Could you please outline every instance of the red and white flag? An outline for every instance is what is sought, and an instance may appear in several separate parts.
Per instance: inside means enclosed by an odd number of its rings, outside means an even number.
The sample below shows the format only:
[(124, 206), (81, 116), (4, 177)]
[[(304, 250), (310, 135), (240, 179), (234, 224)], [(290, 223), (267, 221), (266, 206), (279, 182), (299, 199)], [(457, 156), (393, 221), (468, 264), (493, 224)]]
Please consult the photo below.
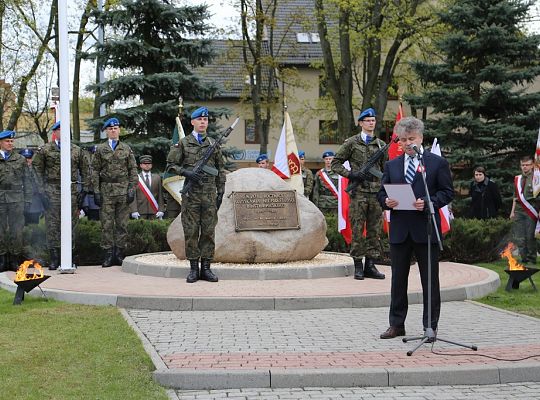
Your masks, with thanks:
[(303, 195), (304, 191), (303, 181), (301, 173), (300, 163), (297, 146), (294, 136), (292, 124), (288, 112), (285, 110), (284, 117), (284, 122), (281, 134), (275, 155), (274, 163), (271, 170), (283, 179), (298, 193)]
[[(349, 179), (339, 175), (338, 186), (338, 230), (343, 237), (346, 243), (350, 245), (352, 241), (352, 229), (349, 217), (349, 213), (350, 199), (349, 194), (345, 191), (348, 185)], [(350, 170), (350, 165), (347, 160), (343, 165), (346, 169)]]
[[(388, 150), (388, 159), (391, 160), (403, 154), (404, 150), (400, 142), (394, 142), (394, 140), (397, 136), (394, 125), (393, 135), (392, 133), (391, 143)], [(383, 213), (383, 229), (385, 233), (389, 234), (390, 216), (390, 210), (384, 210)], [(403, 104), (399, 103), (398, 112), (396, 116), (396, 120), (395, 123), (397, 124), (404, 116), (402, 105)]]
[[(449, 206), (444, 206), (443, 208), (439, 209), (439, 211), (441, 222), (441, 230), (443, 235), (450, 231), (450, 223), (453, 218), (453, 216), (448, 207)], [(433, 144), (431, 148), (431, 153), (438, 155), (442, 157), (440, 147), (438, 143), (437, 138), (435, 138)]]

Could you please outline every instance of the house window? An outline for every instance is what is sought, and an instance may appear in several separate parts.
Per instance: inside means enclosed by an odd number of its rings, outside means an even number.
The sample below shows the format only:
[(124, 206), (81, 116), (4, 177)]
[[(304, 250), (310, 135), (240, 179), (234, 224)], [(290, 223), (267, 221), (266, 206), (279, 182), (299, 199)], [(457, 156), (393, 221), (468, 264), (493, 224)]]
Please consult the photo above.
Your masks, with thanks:
[(300, 33), (296, 33), (297, 41), (299, 43), (310, 43), (310, 37), (309, 33), (303, 32), (298, 32)]
[(248, 144), (260, 144), (260, 138), (256, 134), (255, 129), (255, 125), (253, 120), (245, 120), (245, 143)]
[(311, 38), (311, 42), (314, 43), (320, 43), (320, 38), (318, 33), (312, 33), (314, 32), (310, 33)]
[(338, 126), (337, 121), (333, 120), (334, 121), (319, 121), (319, 144), (340, 144), (340, 139), (339, 141), (337, 126)]

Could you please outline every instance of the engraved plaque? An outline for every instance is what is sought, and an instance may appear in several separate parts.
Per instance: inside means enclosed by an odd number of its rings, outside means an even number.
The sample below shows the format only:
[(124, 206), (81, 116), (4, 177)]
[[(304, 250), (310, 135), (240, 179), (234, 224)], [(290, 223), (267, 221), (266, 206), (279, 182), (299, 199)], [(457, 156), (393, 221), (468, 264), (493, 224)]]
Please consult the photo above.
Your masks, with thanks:
[(293, 189), (289, 191), (261, 191), (239, 192), (232, 192), (232, 196), (236, 231), (257, 230), (275, 230), (300, 229), (296, 199), (296, 193)]

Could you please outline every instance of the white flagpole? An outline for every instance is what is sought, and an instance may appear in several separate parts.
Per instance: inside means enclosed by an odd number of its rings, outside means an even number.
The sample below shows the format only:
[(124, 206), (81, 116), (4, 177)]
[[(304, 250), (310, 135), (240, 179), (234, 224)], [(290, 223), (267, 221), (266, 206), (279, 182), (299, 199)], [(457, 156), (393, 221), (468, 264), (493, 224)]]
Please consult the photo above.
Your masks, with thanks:
[(70, 119), (69, 70), (69, 48), (67, 26), (68, 28), (67, 13), (67, 0), (59, 0), (58, 5), (59, 47), (59, 77), (60, 95), (61, 147), (60, 151), (61, 161), (61, 256), (59, 273), (74, 273), (75, 269), (72, 263), (72, 234), (71, 195), (71, 167), (70, 150), (71, 146), (70, 123)]

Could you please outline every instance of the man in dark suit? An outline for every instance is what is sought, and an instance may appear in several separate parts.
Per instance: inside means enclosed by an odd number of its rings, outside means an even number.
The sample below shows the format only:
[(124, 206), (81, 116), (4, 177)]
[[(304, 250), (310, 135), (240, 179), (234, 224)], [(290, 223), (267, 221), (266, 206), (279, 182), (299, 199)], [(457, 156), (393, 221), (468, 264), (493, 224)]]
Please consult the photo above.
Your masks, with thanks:
[[(392, 266), (391, 299), (389, 318), (390, 327), (380, 335), (381, 339), (388, 339), (405, 335), (405, 321), (408, 308), (407, 287), (411, 256), (413, 251), (418, 261), (423, 291), (423, 321), (424, 329), (428, 328), (428, 284), (432, 288), (431, 311), (431, 328), (436, 332), (440, 311), (439, 267), (439, 248), (434, 230), (431, 239), (431, 282), (428, 282), (428, 269), (427, 224), (431, 222), (421, 170), (420, 160), (413, 146), (419, 149), (425, 165), (427, 185), (435, 211), (437, 228), (441, 233), (440, 224), (439, 209), (445, 206), (453, 199), (454, 193), (449, 165), (446, 160), (427, 151), (423, 151), (422, 145), (424, 125), (420, 119), (408, 117), (400, 120), (396, 125), (396, 131), (405, 153), (385, 164), (381, 188), (377, 196), (382, 208), (391, 210), (389, 241)], [(407, 184), (411, 184), (416, 200), (413, 205), (414, 210), (395, 210), (399, 203), (396, 199), (389, 198), (384, 187), (385, 184)]]
[(139, 160), (141, 171), (139, 175), (139, 182), (135, 194), (135, 200), (131, 205), (131, 217), (134, 219), (163, 219), (165, 207), (163, 199), (162, 184), (161, 178), (158, 174), (152, 173), (153, 160), (151, 155), (142, 155)]

